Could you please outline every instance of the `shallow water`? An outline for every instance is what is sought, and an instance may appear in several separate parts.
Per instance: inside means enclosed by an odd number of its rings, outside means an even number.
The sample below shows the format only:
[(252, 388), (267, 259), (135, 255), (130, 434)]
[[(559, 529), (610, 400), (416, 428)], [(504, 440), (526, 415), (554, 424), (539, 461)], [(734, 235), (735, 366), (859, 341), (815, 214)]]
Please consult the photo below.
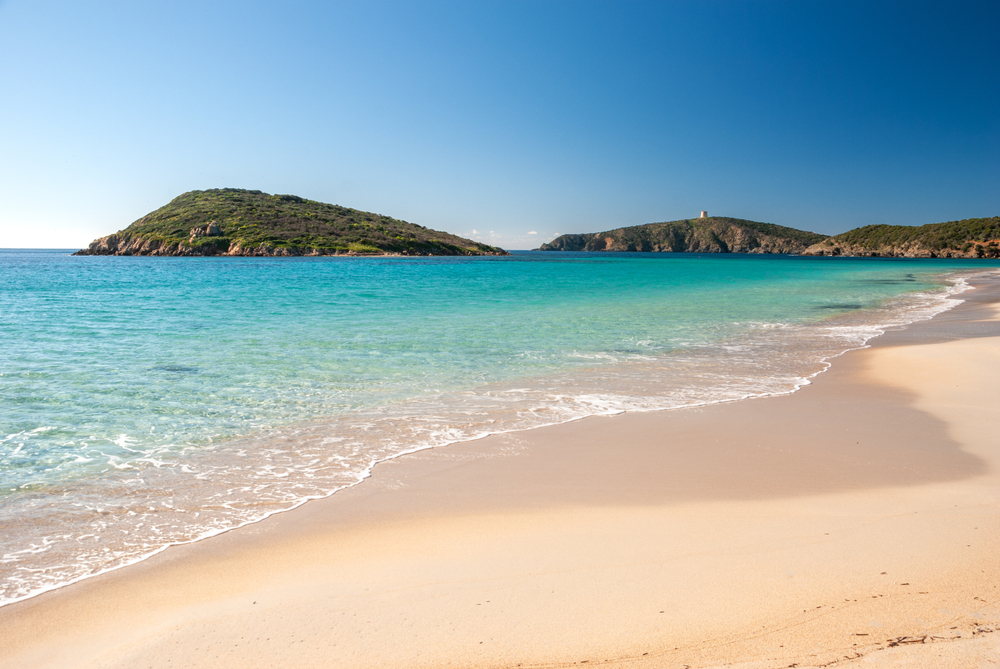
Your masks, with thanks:
[(793, 391), (826, 366), (826, 361), (889, 327), (928, 317), (954, 303), (947, 273), (999, 266), (994, 262), (700, 255), (523, 253), (507, 258), (188, 258), (70, 257), (64, 252), (0, 251), (0, 574), (0, 602), (9, 602), (142, 558), (168, 545), (218, 533), (361, 481), (376, 462), (416, 449), (602, 413), (660, 409)]

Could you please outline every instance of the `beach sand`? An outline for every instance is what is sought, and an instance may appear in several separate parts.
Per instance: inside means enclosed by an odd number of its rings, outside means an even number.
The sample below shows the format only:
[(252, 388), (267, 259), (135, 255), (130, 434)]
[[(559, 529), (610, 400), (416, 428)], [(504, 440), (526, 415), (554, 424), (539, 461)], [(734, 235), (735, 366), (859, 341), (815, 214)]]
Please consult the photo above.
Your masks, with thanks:
[(0, 609), (0, 667), (555, 667), (589, 665), (620, 667), (1000, 667), (1000, 280), (982, 279), (955, 311), (876, 339), (873, 347), (838, 357), (832, 368), (796, 394), (691, 409), (595, 418), (416, 453), (378, 466), (370, 479), (347, 491), (212, 539), (170, 549), (147, 561)]

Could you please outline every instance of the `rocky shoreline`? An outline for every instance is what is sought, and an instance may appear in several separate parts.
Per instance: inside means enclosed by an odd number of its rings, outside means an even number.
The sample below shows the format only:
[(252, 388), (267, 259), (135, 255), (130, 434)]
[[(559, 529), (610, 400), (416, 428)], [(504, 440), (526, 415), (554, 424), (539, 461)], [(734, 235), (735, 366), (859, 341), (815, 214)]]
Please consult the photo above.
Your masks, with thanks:
[(967, 259), (984, 258), (1000, 258), (1000, 247), (997, 240), (991, 240), (986, 242), (970, 241), (958, 248), (946, 248), (934, 250), (921, 243), (908, 243), (896, 245), (880, 245), (874, 247), (840, 241), (834, 238), (810, 246), (800, 254), (807, 256), (883, 257)]
[(422, 252), (371, 252), (334, 249), (283, 246), (278, 247), (262, 243), (256, 246), (244, 246), (238, 241), (231, 242), (226, 238), (222, 244), (202, 244), (197, 247), (189, 246), (182, 243), (167, 243), (154, 239), (113, 234), (95, 240), (86, 248), (71, 254), (77, 256), (142, 256), (197, 257), (227, 256), (232, 257), (307, 257), (330, 256), (396, 256), (400, 257), (440, 255), (453, 256), (478, 255), (510, 255), (506, 252), (483, 252), (475, 254), (460, 248), (442, 250), (436, 253)]

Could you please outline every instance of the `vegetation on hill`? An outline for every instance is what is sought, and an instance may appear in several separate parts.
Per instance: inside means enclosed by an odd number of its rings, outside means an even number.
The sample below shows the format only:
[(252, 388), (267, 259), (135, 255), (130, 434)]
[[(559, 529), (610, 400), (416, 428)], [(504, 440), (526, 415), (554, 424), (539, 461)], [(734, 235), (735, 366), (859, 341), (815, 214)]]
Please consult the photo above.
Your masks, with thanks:
[(358, 254), (447, 255), (506, 255), (502, 249), (386, 216), (304, 199), (293, 195), (270, 195), (260, 191), (225, 188), (184, 193), (166, 205), (136, 221), (120, 232), (97, 240), (78, 254), (85, 255), (306, 255)]
[(857, 228), (830, 238), (809, 248), (806, 252), (813, 255), (834, 255), (900, 257), (976, 257), (995, 258), (1000, 257), (1000, 217), (976, 218), (917, 226), (885, 225), (871, 225)]
[(772, 224), (725, 217), (707, 217), (625, 227), (604, 232), (563, 235), (542, 246), (538, 250), (592, 251), (702, 252), (725, 253), (797, 253), (827, 238), (823, 235)]

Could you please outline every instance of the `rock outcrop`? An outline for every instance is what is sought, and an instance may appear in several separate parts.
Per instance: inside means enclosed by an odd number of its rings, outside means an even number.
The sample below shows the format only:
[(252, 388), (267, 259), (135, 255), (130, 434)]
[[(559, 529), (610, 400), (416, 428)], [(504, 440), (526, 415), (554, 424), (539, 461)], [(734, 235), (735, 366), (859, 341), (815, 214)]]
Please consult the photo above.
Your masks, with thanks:
[(871, 246), (839, 242), (834, 239), (807, 248), (801, 255), (826, 256), (874, 257), (939, 258), (1000, 258), (1000, 240), (991, 240), (987, 242), (970, 241), (967, 248), (931, 248), (919, 243), (910, 243), (895, 245), (875, 245)]

